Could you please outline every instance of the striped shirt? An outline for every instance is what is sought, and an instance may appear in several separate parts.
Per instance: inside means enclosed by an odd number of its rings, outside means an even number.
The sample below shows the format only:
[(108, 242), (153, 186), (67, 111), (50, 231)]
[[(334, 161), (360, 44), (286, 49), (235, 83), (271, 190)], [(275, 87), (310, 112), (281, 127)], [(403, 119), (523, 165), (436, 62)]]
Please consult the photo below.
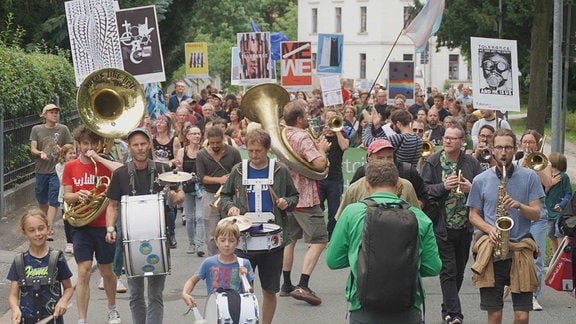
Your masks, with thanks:
[(395, 148), (395, 160), (398, 162), (406, 162), (415, 165), (417, 164), (421, 156), (422, 150), (422, 139), (418, 135), (410, 133), (406, 133), (404, 134), (396, 134), (388, 137), (388, 139)]

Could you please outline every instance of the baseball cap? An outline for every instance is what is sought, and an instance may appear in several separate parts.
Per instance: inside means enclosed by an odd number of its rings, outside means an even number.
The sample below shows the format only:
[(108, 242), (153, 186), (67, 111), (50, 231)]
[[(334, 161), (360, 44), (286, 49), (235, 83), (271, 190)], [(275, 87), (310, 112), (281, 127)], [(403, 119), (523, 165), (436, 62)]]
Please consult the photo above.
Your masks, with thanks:
[(394, 147), (388, 140), (384, 139), (380, 139), (373, 141), (369, 146), (367, 152), (368, 150), (368, 155), (370, 155), (379, 151), (386, 148), (390, 148), (394, 149)]
[(223, 98), (222, 95), (218, 93), (215, 93), (210, 96), (213, 97), (220, 99), (222, 102)]
[(42, 116), (49, 111), (55, 109), (60, 110), (60, 108), (54, 104), (47, 104), (47, 105), (43, 107), (41, 115)]
[(150, 141), (151, 137), (149, 131), (145, 128), (144, 127), (141, 127), (133, 129), (132, 130), (128, 132), (127, 137), (128, 140), (135, 134), (139, 133), (145, 135)]

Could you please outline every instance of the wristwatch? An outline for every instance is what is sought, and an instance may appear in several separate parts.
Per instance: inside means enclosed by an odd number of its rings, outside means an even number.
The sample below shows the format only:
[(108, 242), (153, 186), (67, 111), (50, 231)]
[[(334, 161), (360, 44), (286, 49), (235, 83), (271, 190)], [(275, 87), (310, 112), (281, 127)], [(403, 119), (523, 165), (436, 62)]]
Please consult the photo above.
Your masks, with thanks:
[(114, 226), (108, 226), (107, 228), (107, 232), (110, 233), (114, 233), (116, 231)]

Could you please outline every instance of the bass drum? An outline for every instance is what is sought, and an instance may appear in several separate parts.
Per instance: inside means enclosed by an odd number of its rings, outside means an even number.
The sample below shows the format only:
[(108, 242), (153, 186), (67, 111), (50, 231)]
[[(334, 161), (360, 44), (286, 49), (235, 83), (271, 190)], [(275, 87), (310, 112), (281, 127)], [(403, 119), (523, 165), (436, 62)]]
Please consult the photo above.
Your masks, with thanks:
[(164, 205), (164, 199), (162, 193), (145, 195), (135, 196), (122, 196), (121, 202), (122, 224), (122, 234), (125, 266), (127, 277), (139, 277), (157, 275), (165, 275), (170, 274), (170, 260), (169, 249), (167, 248)]
[(250, 324), (259, 323), (259, 311), (258, 302), (254, 294), (248, 293), (238, 294), (234, 289), (221, 292), (215, 292), (210, 295), (206, 304), (204, 320), (205, 319), (208, 324), (226, 324), (230, 323), (241, 324)]

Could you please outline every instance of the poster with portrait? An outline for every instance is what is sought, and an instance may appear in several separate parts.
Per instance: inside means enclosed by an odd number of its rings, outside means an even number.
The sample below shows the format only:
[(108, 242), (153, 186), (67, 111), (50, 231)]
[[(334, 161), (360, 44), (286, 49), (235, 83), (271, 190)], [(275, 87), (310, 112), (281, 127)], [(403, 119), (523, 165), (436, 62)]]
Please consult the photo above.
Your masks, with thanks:
[(318, 74), (341, 74), (342, 70), (343, 41), (343, 34), (318, 34), (318, 40), (317, 59), (316, 70)]
[(124, 69), (121, 52), (117, 21), (115, 10), (115, 2), (112, 0), (74, 0), (65, 2), (65, 10), (72, 57), (75, 75), (76, 86), (80, 86), (85, 77), (96, 70), (107, 67), (111, 68)]
[(273, 64), (271, 57), (271, 53), (270, 32), (253, 32), (251, 33), (237, 33), (237, 44), (239, 51), (239, 57), (240, 77), (239, 81), (240, 85), (251, 85), (256, 83), (274, 81)]
[(471, 56), (473, 96), (473, 103), (475, 108), (495, 109), (503, 111), (520, 111), (519, 86), (519, 75), (517, 55), (517, 45), (516, 40), (511, 40), (495, 39), (471, 37)]
[(389, 65), (388, 105), (393, 105), (395, 96), (400, 94), (406, 97), (406, 104), (411, 105), (414, 103), (414, 62), (403, 61), (401, 62), (390, 62)]
[(288, 91), (312, 91), (312, 61), (311, 42), (286, 41), (281, 43), (281, 85)]
[(123, 63), (125, 71), (130, 72), (141, 84), (159, 82), (163, 82), (166, 80), (165, 76), (162, 52), (156, 14), (155, 6), (148, 6), (118, 10), (116, 14), (117, 21), (120, 38), (120, 43)]
[(208, 65), (208, 54), (207, 43), (199, 42), (190, 42), (185, 44), (185, 52), (186, 74), (188, 78), (195, 79), (209, 78)]

